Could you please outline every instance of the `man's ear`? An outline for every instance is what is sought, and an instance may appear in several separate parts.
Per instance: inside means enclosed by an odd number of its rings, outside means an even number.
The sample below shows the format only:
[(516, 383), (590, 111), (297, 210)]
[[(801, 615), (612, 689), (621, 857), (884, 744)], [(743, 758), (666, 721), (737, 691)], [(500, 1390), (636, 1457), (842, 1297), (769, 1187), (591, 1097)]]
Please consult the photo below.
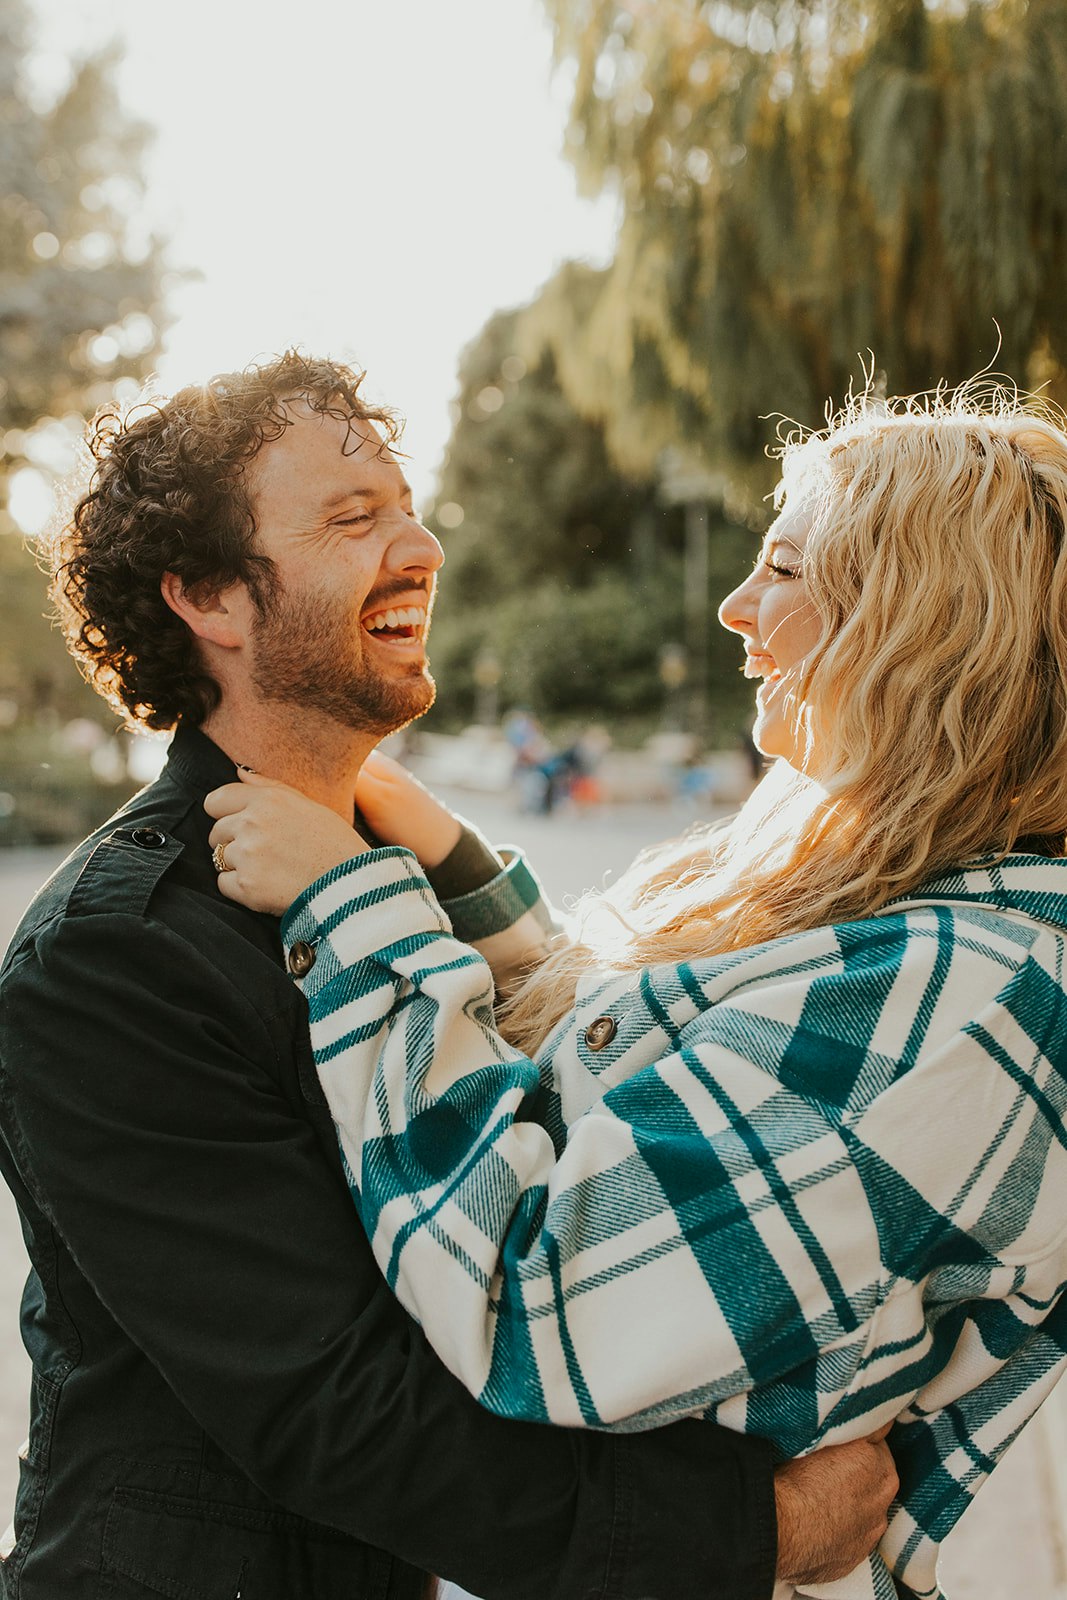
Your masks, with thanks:
[(184, 621), (194, 635), (205, 642), (226, 649), (238, 648), (246, 642), (247, 630), (242, 624), (248, 604), (247, 591), (242, 583), (234, 583), (220, 590), (203, 583), (187, 587), (179, 575), (165, 571), (160, 582), (161, 594), (168, 607)]

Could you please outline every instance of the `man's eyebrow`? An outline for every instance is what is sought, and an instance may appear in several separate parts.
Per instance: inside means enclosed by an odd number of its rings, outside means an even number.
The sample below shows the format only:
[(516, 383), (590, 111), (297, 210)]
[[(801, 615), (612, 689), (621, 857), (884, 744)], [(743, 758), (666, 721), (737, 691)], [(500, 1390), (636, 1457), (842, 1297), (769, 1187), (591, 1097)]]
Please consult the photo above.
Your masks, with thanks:
[[(370, 486), (355, 486), (338, 491), (323, 501), (320, 508), (324, 511), (329, 511), (349, 501), (356, 499), (368, 499), (380, 497), (381, 489)], [(401, 480), (401, 498), (412, 496), (412, 490), (405, 480)]]
[(322, 502), (322, 510), (328, 511), (350, 500), (363, 498), (364, 499), (373, 497), (375, 490), (368, 486), (363, 487), (348, 487), (338, 491)]

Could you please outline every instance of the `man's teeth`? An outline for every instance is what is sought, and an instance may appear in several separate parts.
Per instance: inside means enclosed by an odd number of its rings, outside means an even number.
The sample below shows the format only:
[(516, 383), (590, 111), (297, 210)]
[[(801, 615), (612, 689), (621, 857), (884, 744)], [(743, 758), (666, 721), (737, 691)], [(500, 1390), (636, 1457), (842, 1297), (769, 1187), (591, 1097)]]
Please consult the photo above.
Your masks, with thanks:
[(425, 622), (426, 612), (423, 608), (410, 607), (401, 609), (392, 609), (374, 614), (364, 619), (364, 626), (371, 631), (404, 627), (421, 629)]

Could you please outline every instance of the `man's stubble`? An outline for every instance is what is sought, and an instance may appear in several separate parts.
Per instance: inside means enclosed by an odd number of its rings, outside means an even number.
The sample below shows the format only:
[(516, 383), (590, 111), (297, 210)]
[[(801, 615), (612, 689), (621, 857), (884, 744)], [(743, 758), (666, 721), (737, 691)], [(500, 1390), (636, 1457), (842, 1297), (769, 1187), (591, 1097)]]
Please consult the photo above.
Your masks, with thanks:
[(258, 615), (253, 634), (252, 683), (262, 701), (291, 703), (321, 713), (353, 731), (383, 736), (408, 724), (429, 709), (435, 699), (436, 687), (424, 662), (386, 672), (374, 664), (360, 645), (361, 627), (348, 602), (339, 597), (325, 594), (292, 594), (276, 587), (258, 596)]

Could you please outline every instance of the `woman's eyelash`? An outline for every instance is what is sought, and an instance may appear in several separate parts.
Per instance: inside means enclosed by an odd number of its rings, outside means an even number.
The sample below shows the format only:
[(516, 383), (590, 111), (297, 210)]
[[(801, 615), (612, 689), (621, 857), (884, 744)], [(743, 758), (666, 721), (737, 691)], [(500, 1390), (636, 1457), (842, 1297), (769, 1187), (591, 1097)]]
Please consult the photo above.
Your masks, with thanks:
[(783, 577), (794, 578), (799, 577), (800, 567), (792, 568), (767, 560), (766, 559), (763, 563), (769, 571)]

